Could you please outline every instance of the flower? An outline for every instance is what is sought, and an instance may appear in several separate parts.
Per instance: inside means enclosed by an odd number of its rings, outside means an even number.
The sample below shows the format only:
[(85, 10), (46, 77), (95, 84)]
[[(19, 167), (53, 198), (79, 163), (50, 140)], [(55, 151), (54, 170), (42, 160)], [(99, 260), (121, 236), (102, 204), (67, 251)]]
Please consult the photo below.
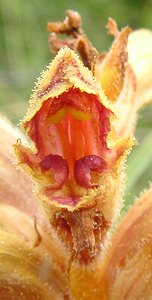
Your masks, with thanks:
[[(108, 31), (116, 37), (109, 53), (98, 54), (84, 34), (81, 28), (81, 17), (76, 13), (68, 10), (66, 19), (62, 22), (49, 24), (49, 30), (54, 32), (49, 41), (55, 51), (59, 51), (53, 61), (43, 73), (38, 82), (31, 98), (28, 112), (21, 124), (32, 143), (30, 144), (19, 130), (14, 129), (3, 117), (0, 121), (0, 132), (3, 143), (0, 150), (0, 197), (1, 201), (0, 210), (0, 292), (3, 300), (30, 299), (66, 299), (85, 300), (92, 299), (96, 300), (105, 299), (148, 299), (152, 296), (151, 289), (151, 239), (152, 235), (151, 220), (152, 207), (151, 203), (152, 189), (144, 193), (114, 230), (113, 226), (119, 215), (122, 205), (125, 174), (125, 161), (135, 142), (134, 133), (138, 109), (152, 99), (151, 55), (152, 35), (150, 31), (144, 30), (133, 32), (127, 27), (119, 31), (115, 22), (109, 18)], [(57, 33), (67, 33), (70, 37), (65, 41), (58, 39)], [(14, 155), (10, 144), (13, 144), (18, 161), (19, 169), (14, 163)], [(141, 42), (139, 54), (133, 54), (137, 49), (136, 41)], [(142, 39), (143, 35), (147, 48), (143, 47)], [(75, 52), (79, 52), (82, 62)]]

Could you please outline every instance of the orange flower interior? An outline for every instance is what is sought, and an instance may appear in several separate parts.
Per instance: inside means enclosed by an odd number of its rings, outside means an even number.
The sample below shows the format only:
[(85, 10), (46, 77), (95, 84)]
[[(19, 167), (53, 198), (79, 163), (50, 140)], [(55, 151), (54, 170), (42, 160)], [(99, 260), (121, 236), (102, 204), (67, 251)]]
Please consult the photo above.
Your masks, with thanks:
[[(82, 92), (78, 89), (73, 87), (56, 98), (50, 98), (44, 102), (40, 109), (31, 120), (24, 123), (24, 127), (30, 138), (34, 143), (36, 147), (35, 153), (19, 143), (17, 147), (20, 153), (20, 159), (21, 163), (28, 165), (32, 171), (32, 175), (36, 178), (43, 187), (43, 192), (51, 199), (61, 204), (74, 206), (79, 202), (80, 198), (84, 193), (84, 189), (94, 188), (98, 187), (99, 176), (108, 170), (109, 165), (106, 159), (107, 153), (111, 151), (107, 146), (106, 139), (110, 129), (110, 119), (111, 111), (102, 105), (95, 95)], [(42, 92), (44, 96), (45, 91)]]

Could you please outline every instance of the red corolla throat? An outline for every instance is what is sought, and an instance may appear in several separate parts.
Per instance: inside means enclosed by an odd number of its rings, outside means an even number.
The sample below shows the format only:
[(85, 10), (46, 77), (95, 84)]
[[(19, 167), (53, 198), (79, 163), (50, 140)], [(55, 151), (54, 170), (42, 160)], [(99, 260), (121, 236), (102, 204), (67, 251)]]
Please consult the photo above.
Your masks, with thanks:
[[(109, 150), (106, 143), (106, 137), (110, 130), (110, 122), (109, 118), (111, 112), (100, 103), (95, 95), (82, 92), (78, 89), (73, 88), (58, 97), (54, 98), (50, 98), (44, 102), (39, 110), (30, 121), (25, 122), (24, 126), (29, 136), (35, 144), (37, 150), (34, 154), (21, 144), (19, 148), (22, 153), (22, 157), (26, 158), (26, 162), (34, 171), (40, 184), (42, 177), (42, 185), (47, 194), (51, 195), (51, 190), (53, 198), (58, 202), (77, 203), (81, 193), (77, 192), (79, 187), (85, 189), (94, 188), (98, 188), (98, 176), (107, 170), (107, 166), (105, 153)], [(39, 174), (37, 177), (37, 171)]]

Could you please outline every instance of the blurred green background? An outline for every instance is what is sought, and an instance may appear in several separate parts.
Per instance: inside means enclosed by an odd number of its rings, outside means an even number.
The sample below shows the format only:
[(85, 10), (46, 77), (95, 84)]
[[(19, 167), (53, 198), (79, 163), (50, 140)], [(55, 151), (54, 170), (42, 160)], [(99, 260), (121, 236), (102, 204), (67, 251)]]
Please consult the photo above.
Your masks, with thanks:
[[(129, 25), (134, 29), (142, 27), (152, 29), (152, 0), (94, 0), (85, 1), (79, 0), (75, 1), (65, 0), (45, 0), (41, 1), (33, 0), (0, 0), (0, 46), (1, 54), (0, 83), (0, 110), (16, 124), (25, 114), (27, 107), (27, 102), (36, 79), (52, 58), (48, 45), (48, 33), (46, 29), (46, 25), (48, 21), (55, 21), (64, 19), (66, 9), (71, 9), (76, 10), (81, 14), (83, 21), (83, 27), (86, 33), (95, 46), (100, 51), (108, 49), (112, 41), (110, 36), (106, 35), (105, 25), (109, 16), (115, 18), (120, 28)], [(148, 187), (149, 182), (152, 181), (152, 104), (140, 112), (136, 136), (139, 142), (139, 146), (133, 151), (128, 160), (128, 179), (126, 195), (126, 208), (128, 207), (143, 188)]]

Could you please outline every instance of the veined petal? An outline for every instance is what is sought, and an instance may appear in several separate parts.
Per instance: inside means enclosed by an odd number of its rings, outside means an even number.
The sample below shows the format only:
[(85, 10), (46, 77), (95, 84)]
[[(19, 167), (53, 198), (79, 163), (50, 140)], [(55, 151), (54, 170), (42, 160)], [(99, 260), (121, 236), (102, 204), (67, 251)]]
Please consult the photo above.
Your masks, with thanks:
[(128, 43), (127, 47), (128, 51), (128, 60), (129, 64), (126, 69), (124, 83), (123, 88), (115, 104), (115, 108), (117, 112), (118, 117), (115, 121), (114, 125), (116, 132), (122, 136), (128, 136), (134, 132), (136, 124), (138, 110), (145, 104), (152, 101), (152, 31), (142, 29), (131, 33), (128, 38)]
[(144, 299), (149, 300), (152, 298), (152, 292), (151, 288), (152, 284), (152, 249), (151, 251), (152, 239), (152, 188), (139, 199), (130, 210), (118, 227), (112, 239), (107, 259), (105, 261), (104, 274), (100, 286), (104, 287), (103, 299), (113, 300), (117, 299), (140, 300)]
[(145, 104), (152, 100), (152, 32), (145, 29), (132, 32), (127, 27), (120, 32), (115, 21), (110, 18), (107, 26), (111, 34), (115, 35), (115, 39), (111, 49), (107, 54), (99, 55), (95, 67), (95, 76), (100, 83), (106, 94), (109, 99), (114, 102), (114, 107), (117, 117), (117, 118), (114, 122), (114, 127), (117, 133), (122, 137), (126, 137), (134, 133), (137, 117), (138, 110)]
[(127, 55), (127, 49), (128, 35), (130, 34), (131, 30), (129, 27), (125, 27), (121, 32), (118, 31), (117, 35), (113, 44), (109, 52), (105, 55), (98, 58), (95, 67), (95, 76), (100, 83), (105, 93), (109, 100), (115, 102), (120, 94), (123, 87), (125, 75), (127, 60), (128, 62)]
[(137, 108), (140, 108), (145, 104), (151, 101), (152, 101), (152, 31), (144, 29), (140, 29), (142, 30), (138, 30), (131, 33), (128, 40), (128, 56), (129, 62), (134, 72), (136, 77), (137, 87), (136, 95), (137, 101)]
[(15, 300), (20, 299), (29, 300), (53, 300), (64, 299), (64, 287), (58, 278), (55, 271), (49, 261), (45, 254), (41, 254), (34, 249), (29, 247), (28, 244), (21, 241), (15, 236), (4, 231), (0, 230), (0, 295), (3, 300)]
[(15, 206), (29, 214), (29, 215), (34, 216), (44, 221), (42, 217), (43, 214), (39, 212), (41, 211), (37, 200), (33, 193), (33, 185), (32, 183), (25, 173), (20, 170), (16, 168), (16, 160), (12, 146), (16, 141), (19, 136), (24, 140), (24, 138), (21, 132), (13, 127), (9, 121), (2, 116), (0, 119), (0, 140), (1, 144), (0, 149), (0, 202), (11, 204)]
[[(118, 135), (125, 137), (129, 136), (133, 131), (135, 125), (136, 119), (136, 114), (137, 108), (135, 96), (136, 88), (136, 80), (135, 75), (128, 63), (128, 55), (127, 51), (128, 37), (131, 33), (131, 29), (127, 27), (120, 31), (118, 29), (116, 23), (111, 17), (108, 21), (107, 27), (110, 34), (114, 35), (115, 39), (111, 48), (109, 52), (103, 55), (101, 54), (97, 60), (95, 67), (95, 75), (97, 79), (100, 83), (104, 90), (107, 96), (113, 103), (114, 107), (117, 117), (114, 121), (113, 125)], [(129, 122), (127, 121), (129, 117)]]

